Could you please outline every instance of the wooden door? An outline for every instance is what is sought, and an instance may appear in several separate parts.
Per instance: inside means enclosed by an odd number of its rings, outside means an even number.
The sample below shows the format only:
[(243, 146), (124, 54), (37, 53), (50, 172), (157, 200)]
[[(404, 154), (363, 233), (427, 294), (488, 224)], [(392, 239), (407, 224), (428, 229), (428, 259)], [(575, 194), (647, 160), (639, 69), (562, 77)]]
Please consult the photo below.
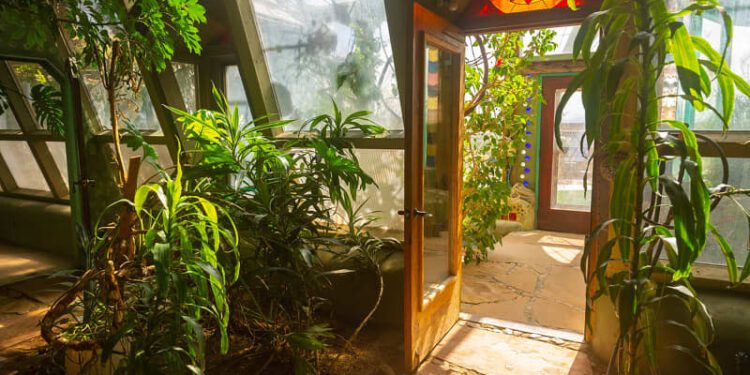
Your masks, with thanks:
[[(586, 173), (589, 149), (581, 150), (581, 138), (585, 131), (585, 112), (581, 99), (580, 91), (573, 96), (567, 104), (562, 114), (561, 128), (562, 150), (556, 144), (554, 133), (555, 116), (559, 101), (574, 76), (549, 76), (543, 78), (542, 83), (545, 104), (542, 109), (541, 138), (540, 148), (538, 225), (539, 229), (573, 233), (586, 233), (590, 226), (591, 199), (592, 193), (592, 173)], [(584, 185), (584, 177), (588, 179)]]
[(415, 4), (414, 62), (412, 109), (412, 126), (407, 133), (406, 206), (404, 211), (406, 232), (405, 273), (405, 347), (407, 368), (414, 369), (427, 358), (431, 351), (457, 321), (460, 309), (461, 271), (461, 176), (463, 112), (464, 64), (464, 39), (460, 32), (444, 20), (420, 6)]

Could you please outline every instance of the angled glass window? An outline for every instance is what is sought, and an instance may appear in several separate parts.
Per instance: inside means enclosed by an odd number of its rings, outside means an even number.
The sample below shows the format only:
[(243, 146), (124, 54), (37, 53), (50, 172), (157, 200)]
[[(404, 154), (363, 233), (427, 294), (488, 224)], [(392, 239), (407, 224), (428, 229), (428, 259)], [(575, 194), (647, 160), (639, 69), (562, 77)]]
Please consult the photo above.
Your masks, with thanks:
[(194, 64), (178, 62), (172, 62), (172, 65), (178, 85), (179, 85), (180, 91), (188, 112), (192, 112), (196, 110), (197, 106), (196, 77), (196, 68)]
[(61, 173), (66, 186), (68, 186), (68, 171), (66, 150), (66, 146), (64, 142), (46, 142), (47, 146), (48, 147), (57, 167)]
[(41, 191), (50, 191), (49, 187), (28, 145), (25, 141), (0, 141), (0, 153), (4, 159), (10, 170), (11, 174), (15, 180), (18, 188)]
[(0, 109), (1, 114), (0, 115), (0, 131), (7, 130), (19, 130), (20, 128), (16, 119), (10, 107), (9, 107), (4, 109), (5, 110)]
[[(142, 160), (139, 172), (139, 185), (146, 183), (159, 181), (160, 176), (158, 170), (152, 163), (159, 165), (163, 169), (169, 170), (174, 165), (166, 145), (160, 144), (153, 144), (151, 145), (155, 150), (159, 159), (151, 162)], [(143, 156), (142, 150), (134, 150), (123, 144), (121, 149), (125, 165), (126, 171), (129, 166), (129, 161), (132, 156)], [(114, 143), (108, 143), (109, 146), (114, 154)]]
[[(142, 131), (157, 133), (161, 131), (159, 123), (151, 100), (146, 87), (142, 84), (138, 92), (134, 93), (132, 91), (119, 93), (121, 97), (120, 103), (118, 107), (120, 118), (120, 126), (123, 127), (128, 123), (132, 123), (136, 128)], [(107, 93), (99, 78), (99, 73), (95, 70), (85, 70), (83, 73), (83, 80), (89, 91), (93, 103), (96, 109), (98, 119), (104, 129), (111, 129), (111, 125), (109, 109), (107, 98)]]
[(225, 68), (225, 76), (226, 98), (231, 108), (237, 107), (240, 118), (240, 123), (246, 123), (252, 120), (253, 118), (250, 106), (241, 79), (238, 67), (237, 65), (230, 65)]
[[(289, 1), (271, 0), (247, 0), (253, 4), (274, 91), (282, 117), (286, 119), (306, 120), (320, 114), (332, 112), (331, 98), (335, 100), (345, 113), (366, 110), (373, 112), (373, 120), (391, 130), (403, 130), (403, 122), (384, 4), (383, 0), (360, 0), (338, 1), (308, 0)], [(286, 130), (294, 130), (301, 125), (298, 121)]]
[[(750, 0), (730, 0), (721, 2), (734, 21), (734, 39), (729, 47), (727, 61), (731, 70), (741, 76), (746, 80), (750, 80), (750, 46), (740, 39), (750, 31), (750, 25), (746, 20), (750, 19)], [(717, 51), (722, 52), (727, 38), (721, 15), (716, 11), (708, 11), (699, 16), (691, 16), (683, 20), (692, 34), (701, 36), (709, 42)], [(711, 110), (707, 109), (701, 112), (697, 111), (688, 103), (684, 99), (679, 99), (677, 116), (692, 126), (696, 130), (722, 130), (722, 122)], [(737, 91), (732, 122), (729, 131), (750, 130), (750, 98)], [(713, 79), (712, 84), (712, 93), (706, 101), (721, 112), (721, 99), (718, 93), (718, 83)]]
[(34, 63), (10, 61), (9, 64), (20, 86), (21, 94), (28, 103), (31, 109), (32, 115), (36, 119), (35, 123), (38, 128), (46, 129), (46, 124), (40, 124), (37, 110), (42, 111), (46, 109), (58, 107), (60, 100), (60, 85), (41, 65)]

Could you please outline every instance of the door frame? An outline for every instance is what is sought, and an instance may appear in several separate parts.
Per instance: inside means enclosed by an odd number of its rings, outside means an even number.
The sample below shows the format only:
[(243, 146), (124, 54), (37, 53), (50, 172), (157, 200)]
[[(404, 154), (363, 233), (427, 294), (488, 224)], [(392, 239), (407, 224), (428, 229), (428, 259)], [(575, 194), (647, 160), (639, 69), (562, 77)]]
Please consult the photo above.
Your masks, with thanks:
[[(404, 351), (407, 370), (415, 370), (427, 358), (434, 347), (459, 319), (462, 263), (461, 228), (461, 200), (463, 148), (462, 136), (463, 132), (464, 59), (465, 49), (463, 32), (444, 19), (418, 4), (414, 4), (413, 49), (411, 111), (411, 126), (406, 128), (405, 213), (404, 270), (405, 274), (404, 311)], [(459, 56), (454, 68), (458, 78), (459, 90), (455, 99), (454, 110), (457, 117), (455, 129), (451, 129), (454, 157), (452, 163), (454, 175), (451, 179), (451, 185), (455, 198), (451, 203), (452, 219), (450, 223), (452, 244), (451, 275), (444, 284), (445, 288), (426, 303), (423, 299), (424, 267), (423, 259), (424, 231), (424, 221), (412, 213), (414, 209), (424, 210), (424, 177), (423, 173), (425, 120), (423, 115), (425, 64), (425, 45), (429, 43)]]
[[(541, 107), (541, 114), (539, 128), (540, 137), (539, 148), (539, 171), (537, 195), (537, 227), (542, 230), (572, 233), (587, 233), (591, 226), (591, 206), (587, 212), (551, 208), (552, 177), (554, 158), (554, 148), (557, 147), (554, 134), (555, 114), (555, 95), (558, 90), (567, 88), (577, 73), (562, 73), (564, 74), (545, 75), (541, 76), (542, 91), (544, 102)], [(595, 187), (593, 183), (588, 187), (587, 194), (592, 198)]]

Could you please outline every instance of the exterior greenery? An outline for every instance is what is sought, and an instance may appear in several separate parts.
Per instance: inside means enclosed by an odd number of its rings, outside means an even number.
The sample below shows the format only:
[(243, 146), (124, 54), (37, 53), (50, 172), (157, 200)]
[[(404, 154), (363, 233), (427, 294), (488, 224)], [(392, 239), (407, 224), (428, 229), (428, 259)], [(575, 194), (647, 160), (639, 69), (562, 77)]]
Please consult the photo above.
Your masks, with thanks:
[(528, 127), (536, 117), (530, 106), (542, 98), (541, 85), (539, 79), (523, 73), (534, 57), (542, 56), (557, 47), (552, 40), (555, 34), (550, 30), (539, 30), (504, 33), (473, 37), (471, 49), (466, 62), (466, 86), (464, 154), (463, 241), (466, 262), (483, 261), (501, 240), (496, 233), (496, 222), (510, 212), (509, 199), (511, 192), (511, 169), (524, 146)]

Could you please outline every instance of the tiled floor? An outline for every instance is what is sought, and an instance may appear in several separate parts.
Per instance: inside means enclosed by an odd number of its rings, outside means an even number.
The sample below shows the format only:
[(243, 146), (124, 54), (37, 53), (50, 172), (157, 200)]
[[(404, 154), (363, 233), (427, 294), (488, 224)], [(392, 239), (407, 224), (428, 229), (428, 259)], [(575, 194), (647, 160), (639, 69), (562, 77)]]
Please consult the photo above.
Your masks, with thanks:
[(583, 344), (563, 340), (534, 334), (526, 334), (518, 331), (460, 321), (442, 341), (433, 352), (432, 357), (425, 362), (417, 373), (421, 375), (437, 375), (452, 374), (485, 375), (505, 374), (532, 375), (542, 374), (557, 375), (598, 375), (603, 373), (602, 368), (596, 366), (590, 359)]
[(584, 243), (584, 237), (579, 235), (537, 231), (511, 233), (503, 239), (503, 244), (490, 253), (489, 260), (478, 265), (474, 264), (466, 265), (463, 274), (462, 311), (469, 314), (582, 333), (584, 327), (585, 305), (585, 285), (580, 268), (580, 261)]

